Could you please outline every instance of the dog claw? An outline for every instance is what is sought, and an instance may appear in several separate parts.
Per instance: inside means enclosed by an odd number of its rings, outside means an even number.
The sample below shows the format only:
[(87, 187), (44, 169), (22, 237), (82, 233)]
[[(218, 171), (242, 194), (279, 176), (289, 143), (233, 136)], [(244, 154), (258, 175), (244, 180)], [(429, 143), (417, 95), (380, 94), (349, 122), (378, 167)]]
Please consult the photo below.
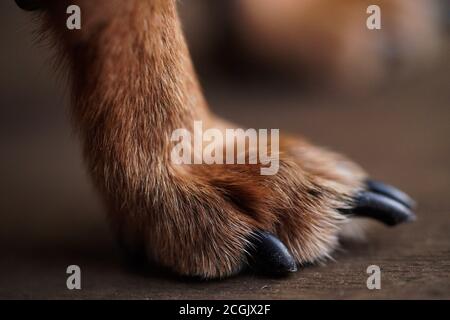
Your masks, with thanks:
[(387, 225), (392, 226), (405, 222), (409, 222), (415, 220), (415, 215), (410, 209), (400, 202), (384, 195), (368, 191), (364, 191), (357, 196), (355, 200), (355, 207), (352, 209), (344, 210), (344, 213), (353, 214), (357, 216), (368, 217), (375, 219)]
[(405, 206), (410, 209), (415, 207), (416, 205), (415, 201), (405, 193), (398, 189), (392, 186), (385, 184), (381, 182), (372, 180), (368, 180), (367, 183), (368, 190), (372, 191), (379, 194), (383, 195), (397, 201), (401, 203)]
[(254, 234), (253, 246), (250, 251), (251, 257), (251, 266), (255, 269), (271, 275), (281, 275), (297, 271), (297, 266), (295, 260), (287, 248), (277, 237), (270, 233), (259, 231)]

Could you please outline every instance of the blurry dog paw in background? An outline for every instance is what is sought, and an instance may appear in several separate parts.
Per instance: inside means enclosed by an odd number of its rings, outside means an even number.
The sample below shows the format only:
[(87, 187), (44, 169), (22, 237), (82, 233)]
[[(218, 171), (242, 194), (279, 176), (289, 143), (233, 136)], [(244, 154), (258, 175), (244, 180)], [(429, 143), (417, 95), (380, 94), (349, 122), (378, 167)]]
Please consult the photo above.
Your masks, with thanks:
[[(241, 0), (218, 2), (196, 0), (180, 2), (181, 13), (184, 18), (185, 28), (194, 59), (201, 68), (202, 61), (207, 61), (213, 51), (219, 59), (218, 65), (231, 57), (233, 65), (240, 62), (240, 67), (250, 64), (256, 64), (259, 71), (266, 65), (286, 73), (290, 73), (304, 82), (318, 83), (334, 90), (353, 93), (358, 91), (377, 87), (391, 79), (401, 78), (427, 68), (436, 60), (440, 51), (443, 29), (444, 3), (439, 0)], [(369, 15), (366, 11), (370, 5), (378, 5), (381, 10), (381, 30), (369, 30), (366, 26), (366, 21)]]

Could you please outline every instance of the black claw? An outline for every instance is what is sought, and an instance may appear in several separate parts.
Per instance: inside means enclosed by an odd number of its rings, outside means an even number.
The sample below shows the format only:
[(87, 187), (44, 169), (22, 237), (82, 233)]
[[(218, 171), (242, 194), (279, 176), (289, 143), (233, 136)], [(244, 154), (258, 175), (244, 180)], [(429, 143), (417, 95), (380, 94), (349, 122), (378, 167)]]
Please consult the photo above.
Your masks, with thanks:
[(398, 189), (392, 186), (385, 184), (381, 182), (372, 180), (367, 180), (367, 186), (369, 190), (374, 192), (388, 197), (401, 203), (410, 209), (414, 208), (416, 205), (415, 201), (405, 193)]
[(401, 203), (383, 195), (369, 191), (365, 191), (358, 195), (355, 200), (355, 208), (348, 210), (344, 210), (344, 213), (349, 213), (358, 216), (369, 217), (380, 221), (387, 225), (392, 226), (405, 222), (409, 222), (415, 220), (415, 216), (412, 211)]
[(39, 0), (15, 0), (16, 3), (21, 9), (29, 11), (33, 11), (36, 10), (41, 9), (42, 5), (41, 1)]
[(253, 247), (249, 250), (250, 256), (250, 263), (253, 268), (264, 273), (274, 275), (281, 275), (297, 271), (297, 266), (295, 260), (285, 245), (275, 236), (267, 232), (258, 231), (254, 234)]

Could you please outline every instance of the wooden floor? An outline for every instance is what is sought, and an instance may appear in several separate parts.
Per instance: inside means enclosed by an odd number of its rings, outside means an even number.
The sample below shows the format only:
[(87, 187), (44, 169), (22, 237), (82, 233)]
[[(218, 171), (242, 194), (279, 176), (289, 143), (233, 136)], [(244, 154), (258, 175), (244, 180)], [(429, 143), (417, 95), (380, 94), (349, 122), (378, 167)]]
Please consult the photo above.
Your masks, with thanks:
[[(244, 90), (235, 86), (211, 85), (206, 89), (209, 100), (218, 113), (250, 127), (275, 128), (308, 136), (314, 141), (345, 153), (363, 165), (374, 177), (399, 186), (419, 201), (418, 219), (415, 223), (391, 229), (376, 224), (371, 230), (365, 243), (343, 243), (341, 249), (324, 265), (306, 267), (290, 277), (276, 279), (247, 274), (220, 281), (200, 282), (177, 278), (160, 270), (132, 268), (121, 259), (105, 222), (104, 213), (84, 171), (78, 145), (70, 130), (66, 104), (57, 85), (45, 83), (49, 70), (38, 65), (44, 61), (34, 56), (18, 58), (13, 48), (5, 48), (1, 63), (9, 77), (2, 77), (2, 106), (0, 121), (0, 196), (0, 298), (101, 298), (161, 299), (200, 298), (215, 299), (268, 298), (272, 299), (339, 298), (450, 298), (450, 63), (446, 62), (422, 76), (402, 84), (394, 85), (371, 96), (352, 99), (300, 94), (293, 91), (276, 93), (265, 90)], [(66, 267), (73, 264), (80, 265), (82, 272), (82, 291), (66, 290)], [(366, 289), (366, 269), (370, 264), (382, 267), (381, 290)], [(25, 96), (19, 84), (31, 89)], [(10, 65), (22, 67), (16, 74)]]

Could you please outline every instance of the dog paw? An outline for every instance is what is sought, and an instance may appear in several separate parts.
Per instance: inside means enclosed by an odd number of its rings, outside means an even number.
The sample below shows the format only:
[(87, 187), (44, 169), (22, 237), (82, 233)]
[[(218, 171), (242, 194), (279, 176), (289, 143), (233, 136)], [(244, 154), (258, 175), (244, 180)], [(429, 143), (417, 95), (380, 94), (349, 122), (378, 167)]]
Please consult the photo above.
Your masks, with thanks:
[[(133, 201), (133, 209), (123, 207), (126, 212), (135, 212), (127, 220), (115, 223), (123, 238), (134, 247), (140, 241), (149, 259), (180, 274), (208, 279), (227, 277), (248, 268), (271, 275), (277, 275), (295, 272), (300, 266), (329, 258), (338, 245), (338, 240), (343, 227), (351, 220), (358, 217), (372, 218), (390, 226), (414, 220), (414, 201), (404, 193), (394, 187), (368, 179), (363, 171), (356, 165), (342, 156), (293, 139), (281, 147), (279, 169), (275, 175), (260, 175), (261, 164), (251, 165), (200, 165), (172, 168), (160, 167), (153, 191), (144, 202)], [(120, 218), (128, 215), (119, 213)], [(140, 240), (136, 241), (137, 234)]]

